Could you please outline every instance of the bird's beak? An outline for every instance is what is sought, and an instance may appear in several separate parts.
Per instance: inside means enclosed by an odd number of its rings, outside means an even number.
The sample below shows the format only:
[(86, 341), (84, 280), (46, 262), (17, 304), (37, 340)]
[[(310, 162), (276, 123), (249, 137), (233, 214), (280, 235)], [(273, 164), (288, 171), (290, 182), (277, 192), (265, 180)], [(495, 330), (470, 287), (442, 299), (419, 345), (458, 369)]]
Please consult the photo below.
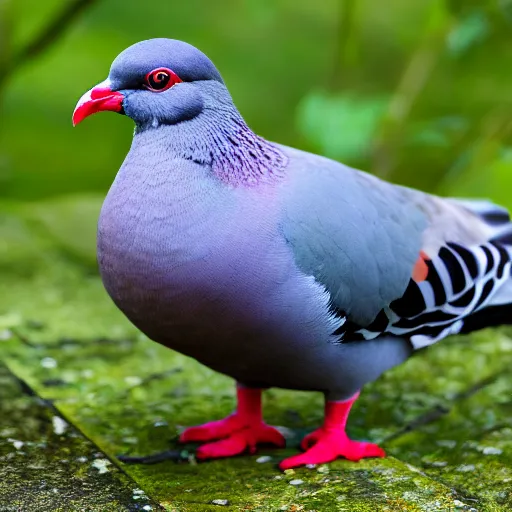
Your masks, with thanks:
[(121, 112), (123, 109), (122, 103), (125, 97), (120, 92), (111, 90), (110, 83), (107, 79), (90, 90), (81, 97), (76, 106), (72, 118), (73, 126), (75, 126), (88, 116), (101, 111), (108, 111)]

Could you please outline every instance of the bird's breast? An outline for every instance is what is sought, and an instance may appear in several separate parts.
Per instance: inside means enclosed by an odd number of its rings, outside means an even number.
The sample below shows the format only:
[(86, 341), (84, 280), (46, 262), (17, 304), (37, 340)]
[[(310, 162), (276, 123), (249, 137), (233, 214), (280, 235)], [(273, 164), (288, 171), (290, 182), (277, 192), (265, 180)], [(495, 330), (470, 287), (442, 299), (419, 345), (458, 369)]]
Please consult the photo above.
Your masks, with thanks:
[(232, 190), (211, 180), (200, 168), (178, 165), (167, 172), (137, 173), (131, 168), (119, 174), (104, 203), (100, 217), (98, 233), (98, 260), (105, 287), (114, 301), (132, 322), (153, 338), (179, 349), (217, 334), (222, 338), (257, 326), (265, 299), (279, 283), (287, 278), (290, 268), (289, 256), (275, 232), (277, 224), (274, 218), (272, 193), (260, 201), (244, 196), (247, 192)]

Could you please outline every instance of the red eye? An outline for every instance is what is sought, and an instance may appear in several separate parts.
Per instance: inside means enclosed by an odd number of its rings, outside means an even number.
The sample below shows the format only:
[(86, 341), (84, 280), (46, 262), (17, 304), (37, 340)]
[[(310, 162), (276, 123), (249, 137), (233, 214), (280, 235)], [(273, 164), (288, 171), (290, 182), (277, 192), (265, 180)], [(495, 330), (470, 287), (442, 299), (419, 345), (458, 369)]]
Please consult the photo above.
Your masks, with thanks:
[(151, 91), (156, 92), (161, 92), (166, 90), (178, 83), (181, 83), (182, 81), (173, 71), (167, 68), (157, 68), (146, 75), (145, 82), (144, 86)]

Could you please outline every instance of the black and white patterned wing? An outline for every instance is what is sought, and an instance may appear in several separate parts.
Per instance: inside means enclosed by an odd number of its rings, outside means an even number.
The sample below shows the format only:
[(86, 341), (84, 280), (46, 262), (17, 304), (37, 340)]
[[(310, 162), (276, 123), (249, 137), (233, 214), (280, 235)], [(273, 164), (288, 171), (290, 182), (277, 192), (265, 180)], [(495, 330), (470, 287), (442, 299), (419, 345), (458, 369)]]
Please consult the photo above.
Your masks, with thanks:
[[(432, 344), (449, 335), (464, 331), (464, 323), (469, 317), (491, 305), (497, 291), (510, 284), (511, 264), (511, 248), (495, 240), (478, 246), (466, 247), (459, 244), (449, 243), (441, 247), (436, 257), (432, 258), (424, 257), (425, 274), (421, 280), (411, 278), (405, 294), (380, 311), (374, 321), (363, 329), (347, 321), (344, 327), (343, 340), (372, 339), (384, 334), (388, 334), (409, 338), (415, 348), (421, 348)], [(479, 324), (479, 328), (486, 326), (484, 322)]]

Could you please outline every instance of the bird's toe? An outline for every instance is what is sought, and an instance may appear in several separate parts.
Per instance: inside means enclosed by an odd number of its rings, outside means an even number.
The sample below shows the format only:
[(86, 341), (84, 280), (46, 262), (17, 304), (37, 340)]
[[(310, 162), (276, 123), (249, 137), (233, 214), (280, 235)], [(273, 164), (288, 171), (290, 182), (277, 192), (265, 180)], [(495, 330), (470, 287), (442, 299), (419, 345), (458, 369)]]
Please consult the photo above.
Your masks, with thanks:
[(322, 434), (322, 429), (320, 428), (310, 433), (303, 438), (300, 445), (302, 450), (306, 451), (307, 450), (317, 443)]
[(244, 423), (241, 423), (236, 415), (232, 415), (223, 419), (206, 423), (202, 425), (190, 427), (184, 430), (181, 434), (179, 440), (184, 443), (189, 442), (203, 442), (212, 441), (225, 438), (231, 435), (232, 433), (245, 427)]
[(324, 433), (315, 431), (303, 440), (303, 446), (315, 441), (315, 444), (303, 453), (286, 459), (281, 462), (279, 467), (283, 470), (310, 464), (321, 464), (331, 462), (340, 457), (353, 461), (358, 461), (363, 458), (378, 457), (385, 457), (385, 452), (380, 447), (374, 444), (365, 442), (354, 441), (348, 438), (344, 431), (337, 433)]
[(197, 459), (201, 460), (230, 457), (241, 454), (241, 453), (245, 452), (248, 447), (247, 441), (244, 435), (239, 433), (234, 433), (227, 438), (222, 440), (202, 445), (197, 449), (196, 454)]
[(231, 433), (227, 438), (200, 446), (197, 450), (196, 454), (197, 458), (201, 460), (217, 458), (229, 457), (241, 454), (247, 451), (250, 453), (255, 453), (256, 449), (259, 444), (268, 444), (280, 447), (285, 447), (285, 440), (281, 433), (273, 427), (263, 423), (255, 426), (247, 427), (235, 432)]

